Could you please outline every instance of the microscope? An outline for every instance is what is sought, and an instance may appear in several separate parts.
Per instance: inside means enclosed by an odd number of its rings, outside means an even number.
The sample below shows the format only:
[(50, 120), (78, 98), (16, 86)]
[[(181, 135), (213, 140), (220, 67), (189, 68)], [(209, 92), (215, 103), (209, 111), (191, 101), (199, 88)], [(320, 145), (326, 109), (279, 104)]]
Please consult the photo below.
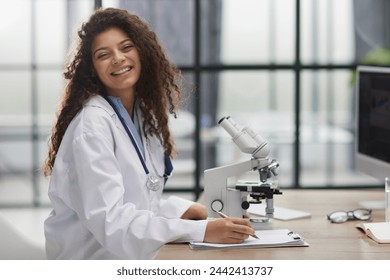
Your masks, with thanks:
[[(274, 182), (268, 180), (277, 176), (276, 168), (280, 165), (277, 161), (268, 159), (270, 151), (268, 143), (261, 136), (256, 133), (249, 127), (242, 127), (236, 123), (229, 117), (223, 117), (218, 123), (229, 133), (233, 141), (243, 153), (251, 154), (251, 159), (246, 161), (225, 166), (204, 170), (204, 195), (209, 217), (220, 217), (221, 213), (231, 217), (246, 217), (246, 210), (254, 203), (261, 203), (265, 200), (266, 205), (264, 218), (260, 219), (253, 218), (249, 219), (255, 229), (265, 228), (269, 227), (274, 213), (273, 198), (274, 194), (282, 194)], [(258, 171), (260, 181), (242, 181), (238, 180), (238, 176), (250, 171)]]

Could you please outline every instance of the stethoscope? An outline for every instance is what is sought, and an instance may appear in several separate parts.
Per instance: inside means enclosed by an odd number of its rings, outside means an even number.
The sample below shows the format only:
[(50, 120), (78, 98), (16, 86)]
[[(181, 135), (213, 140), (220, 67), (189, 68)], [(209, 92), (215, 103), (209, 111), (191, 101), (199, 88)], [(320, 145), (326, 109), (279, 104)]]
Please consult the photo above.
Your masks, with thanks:
[(151, 162), (154, 169), (155, 175), (150, 173), (147, 167), (144, 159), (139, 147), (127, 125), (125, 121), (109, 98), (105, 97), (107, 101), (111, 106), (115, 112), (126, 131), (136, 151), (140, 161), (147, 176), (146, 186), (149, 190), (153, 191), (157, 191), (161, 188), (163, 188), (163, 186), (171, 174), (173, 167), (169, 156), (165, 155), (164, 159), (165, 167), (165, 171), (163, 176), (159, 176), (155, 167), (151, 159), (151, 156), (149, 150), (148, 151)]

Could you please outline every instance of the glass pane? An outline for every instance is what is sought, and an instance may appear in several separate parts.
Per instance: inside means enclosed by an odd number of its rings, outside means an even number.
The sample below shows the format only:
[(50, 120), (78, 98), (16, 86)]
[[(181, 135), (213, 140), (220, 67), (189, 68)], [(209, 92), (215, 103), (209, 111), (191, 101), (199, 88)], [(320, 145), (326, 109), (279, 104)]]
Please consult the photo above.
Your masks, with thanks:
[(362, 61), (366, 64), (377, 64), (390, 65), (390, 29), (389, 22), (390, 8), (389, 1), (359, 1), (355, 0), (353, 4), (354, 10), (354, 16), (355, 20), (354, 24), (355, 36), (356, 61), (360, 62)]
[(150, 24), (162, 43), (172, 61), (176, 64), (185, 65), (192, 64), (194, 60), (193, 57), (193, 48), (194, 44), (193, 40), (194, 20), (194, 6), (192, 0), (125, 0), (107, 1), (103, 1), (103, 7), (115, 7), (124, 8), (131, 12), (135, 13), (146, 20)]
[(200, 10), (200, 37), (201, 35), (200, 42), (201, 46), (200, 47), (201, 62), (204, 64), (211, 63), (220, 63), (221, 57), (221, 40), (222, 22), (223, 0), (204, 0), (200, 1), (201, 5)]
[(167, 183), (166, 188), (172, 189), (177, 188), (195, 188), (195, 143), (194, 139), (196, 120), (194, 113), (194, 108), (193, 91), (194, 87), (193, 82), (193, 77), (191, 73), (184, 73), (185, 83), (182, 89), (182, 103), (176, 120), (172, 115), (170, 118), (170, 127), (173, 139), (174, 138), (177, 155), (175, 159), (172, 162), (174, 168), (173, 175), (169, 179)]
[(93, 0), (67, 0), (67, 10), (62, 12), (67, 16), (65, 17), (66, 21), (67, 45), (70, 46), (74, 39), (78, 37), (77, 33), (81, 26), (82, 22), (88, 19), (94, 9), (95, 1)]
[[(208, 168), (225, 165), (244, 160), (248, 160), (252, 155), (242, 153), (234, 143), (228, 133), (218, 126), (218, 122), (222, 116), (229, 116), (241, 126), (249, 126), (263, 137), (271, 146), (270, 157), (276, 159), (280, 164), (279, 172), (284, 175), (279, 177), (280, 184), (284, 186), (291, 186), (291, 160), (293, 137), (294, 133), (293, 102), (294, 77), (292, 71), (227, 71), (217, 74), (206, 74), (202, 76), (202, 119), (208, 119), (207, 126), (203, 125), (202, 129), (203, 163), (204, 168)], [(219, 85), (211, 84), (218, 78)], [(218, 104), (217, 107), (211, 104)]]
[(55, 115), (60, 99), (63, 94), (65, 84), (64, 79), (62, 75), (62, 71), (58, 70), (57, 71), (51, 70), (42, 70), (37, 72), (37, 81), (38, 103), (38, 121), (43, 133), (48, 134), (53, 123), (55, 118)]
[(31, 177), (32, 161), (31, 153), (32, 149), (31, 143), (28, 141), (0, 141), (0, 204), (11, 204), (13, 203), (32, 204), (33, 198), (33, 190)]
[(258, 113), (259, 111), (274, 110), (279, 108), (293, 112), (292, 103), (293, 97), (292, 92), (294, 88), (292, 72), (286, 71), (278, 71), (274, 72), (268, 71), (224, 71), (219, 77), (221, 96), (218, 103), (218, 111), (222, 114), (233, 114), (237, 112), (241, 114), (249, 114)]
[(22, 64), (24, 65), (31, 62), (31, 1), (19, 0), (15, 0), (11, 1), (2, 1), (1, 5), (0, 14), (1, 23), (0, 28), (0, 38), (1, 36), (0, 45), (0, 65), (6, 64)]
[(353, 130), (355, 121), (353, 114), (355, 99), (353, 92), (353, 87), (350, 83), (352, 73), (347, 70), (342, 70), (324, 71), (305, 71), (302, 75), (302, 102), (301, 125), (301, 160), (302, 164), (301, 181), (303, 186), (317, 186), (368, 185), (374, 182), (369, 177), (356, 172), (354, 162), (354, 149), (355, 143)]
[(2, 127), (9, 127), (11, 130), (13, 126), (26, 128), (31, 125), (31, 76), (29, 71), (0, 71), (0, 92), (3, 94), (0, 94), (0, 122)]
[(353, 0), (338, 1), (332, 0), (327, 1), (309, 0), (303, 0), (301, 3), (301, 58), (303, 63), (352, 63), (355, 59), (353, 4)]
[(40, 64), (55, 63), (61, 65), (65, 57), (67, 36), (66, 35), (66, 0), (40, 0), (36, 2), (36, 13), (35, 17), (36, 23), (36, 49), (37, 63)]
[(221, 59), (222, 63), (247, 63), (251, 64), (256, 63), (292, 63), (294, 56), (294, 42), (295, 31), (294, 27), (295, 19), (295, 1), (291, 0), (265, 0), (261, 1), (255, 0), (238, 1), (232, 0), (224, 0), (222, 4), (221, 51)]

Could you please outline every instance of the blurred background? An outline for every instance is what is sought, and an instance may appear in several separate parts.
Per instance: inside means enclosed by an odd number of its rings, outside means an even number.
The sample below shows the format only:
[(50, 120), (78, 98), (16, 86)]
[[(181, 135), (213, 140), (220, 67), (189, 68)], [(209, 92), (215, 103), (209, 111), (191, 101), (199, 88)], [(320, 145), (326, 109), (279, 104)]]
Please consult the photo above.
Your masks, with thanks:
[(41, 167), (47, 152), (47, 142), (55, 116), (56, 108), (64, 87), (63, 72), (68, 53), (80, 25), (96, 7), (116, 7), (125, 8), (143, 17), (155, 30), (172, 61), (180, 67), (187, 81), (184, 86), (182, 108), (178, 119), (172, 119), (171, 123), (179, 154), (174, 163), (174, 176), (170, 178), (165, 190), (166, 196), (173, 193), (196, 201), (203, 190), (203, 171), (208, 168), (229, 164), (251, 157), (241, 153), (224, 130), (217, 125), (219, 118), (229, 115), (242, 125), (249, 125), (271, 143), (271, 157), (279, 161), (279, 184), (281, 188), (335, 188), (382, 187), (379, 181), (356, 171), (354, 163), (355, 115), (354, 69), (360, 64), (390, 65), (390, 1), (386, 0), (240, 0), (94, 0), (3, 0), (0, 6), (0, 217), (22, 230), (22, 234), (42, 247), (44, 242), (42, 222), (51, 208), (47, 195), (48, 179), (43, 177)]

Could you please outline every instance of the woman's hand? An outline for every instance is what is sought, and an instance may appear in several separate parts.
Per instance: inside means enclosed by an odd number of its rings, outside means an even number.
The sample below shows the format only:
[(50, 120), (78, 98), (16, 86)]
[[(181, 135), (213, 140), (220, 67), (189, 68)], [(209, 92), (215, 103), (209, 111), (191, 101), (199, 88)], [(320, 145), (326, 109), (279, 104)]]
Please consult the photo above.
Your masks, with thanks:
[(208, 215), (208, 213), (206, 208), (204, 205), (197, 203), (196, 203), (191, 206), (188, 209), (181, 217), (182, 219), (197, 220), (202, 220), (207, 219)]
[(228, 244), (241, 243), (249, 237), (249, 235), (254, 234), (254, 230), (251, 226), (249, 221), (244, 219), (238, 218), (230, 218), (225, 218), (210, 220), (207, 225), (204, 240), (204, 242), (215, 243), (226, 243)]

